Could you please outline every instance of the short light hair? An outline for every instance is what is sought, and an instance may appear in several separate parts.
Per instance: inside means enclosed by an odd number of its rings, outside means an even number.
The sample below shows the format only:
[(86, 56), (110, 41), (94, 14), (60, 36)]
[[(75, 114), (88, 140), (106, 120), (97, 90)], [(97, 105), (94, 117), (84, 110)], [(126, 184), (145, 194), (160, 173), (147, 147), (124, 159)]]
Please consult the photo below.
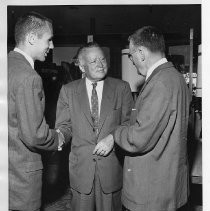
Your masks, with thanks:
[(97, 43), (95, 42), (90, 42), (85, 44), (79, 48), (77, 54), (76, 65), (82, 64), (81, 63), (82, 59), (83, 61), (83, 57), (85, 54), (87, 49), (94, 48), (94, 47), (99, 48), (102, 50), (101, 46)]
[(130, 37), (129, 35), (128, 41), (133, 41), (131, 42), (135, 45), (133, 46), (143, 46), (147, 48), (152, 52), (158, 52), (165, 53), (165, 41), (162, 33), (156, 27), (152, 26), (145, 26), (135, 31)]
[(17, 22), (15, 26), (15, 39), (16, 45), (21, 44), (19, 43), (24, 42), (27, 35), (28, 34), (32, 32), (38, 35), (38, 37), (42, 37), (43, 33), (44, 30), (47, 24), (52, 28), (52, 20), (38, 13), (34, 12), (30, 12), (20, 17)]

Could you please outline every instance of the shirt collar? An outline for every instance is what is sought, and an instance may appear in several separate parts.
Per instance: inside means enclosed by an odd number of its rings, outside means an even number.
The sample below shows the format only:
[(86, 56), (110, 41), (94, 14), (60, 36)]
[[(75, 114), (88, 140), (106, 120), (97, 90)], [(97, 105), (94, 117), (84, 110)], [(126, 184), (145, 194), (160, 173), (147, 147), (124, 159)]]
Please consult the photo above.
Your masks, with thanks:
[(167, 62), (167, 59), (165, 58), (163, 58), (161, 59), (155, 63), (149, 68), (147, 72), (146, 79), (144, 80), (147, 80), (154, 70), (159, 66)]
[(16, 47), (15, 46), (14, 51), (15, 51), (23, 55), (30, 64), (34, 70), (34, 62), (32, 58), (23, 51)]
[[(86, 77), (86, 84), (87, 86), (91, 86), (92, 88), (92, 84), (95, 82), (93, 82)], [(97, 83), (97, 87), (102, 86), (103, 86), (104, 82), (104, 80), (99, 81)]]

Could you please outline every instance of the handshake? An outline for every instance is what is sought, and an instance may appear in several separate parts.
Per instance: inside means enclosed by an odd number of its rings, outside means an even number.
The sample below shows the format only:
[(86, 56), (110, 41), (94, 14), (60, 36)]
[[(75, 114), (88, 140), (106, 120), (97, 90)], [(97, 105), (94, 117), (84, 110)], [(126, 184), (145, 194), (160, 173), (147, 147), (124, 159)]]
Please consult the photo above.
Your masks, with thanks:
[[(95, 148), (93, 152), (93, 154), (101, 156), (107, 156), (113, 148), (114, 144), (114, 140), (112, 135), (110, 134), (107, 136), (98, 143)], [(56, 131), (58, 134), (59, 143), (58, 147), (58, 151), (62, 151), (62, 149), (65, 143), (65, 140), (63, 135), (59, 129), (56, 130)]]

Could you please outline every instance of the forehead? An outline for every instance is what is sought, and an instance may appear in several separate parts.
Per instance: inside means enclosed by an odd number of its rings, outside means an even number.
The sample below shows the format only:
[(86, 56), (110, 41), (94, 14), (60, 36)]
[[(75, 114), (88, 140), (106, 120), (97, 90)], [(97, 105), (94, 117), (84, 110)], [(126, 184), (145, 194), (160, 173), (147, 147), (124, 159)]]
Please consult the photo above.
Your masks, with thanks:
[(130, 50), (135, 48), (135, 46), (132, 40), (130, 40), (129, 44), (129, 48)]
[(104, 54), (102, 50), (98, 47), (90, 47), (92, 48), (87, 48), (85, 51), (86, 57), (91, 57), (89, 58), (98, 57), (104, 56)]

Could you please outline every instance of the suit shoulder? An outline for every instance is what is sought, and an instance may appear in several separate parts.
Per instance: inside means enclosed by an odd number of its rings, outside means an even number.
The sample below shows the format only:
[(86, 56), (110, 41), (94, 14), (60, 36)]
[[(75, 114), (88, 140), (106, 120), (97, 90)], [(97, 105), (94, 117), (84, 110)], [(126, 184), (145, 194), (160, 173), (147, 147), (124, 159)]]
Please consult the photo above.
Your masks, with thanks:
[(125, 86), (130, 84), (128, 82), (121, 79), (114, 78), (110, 77), (106, 78), (109, 80), (110, 80), (111, 83), (116, 85), (117, 86)]
[(73, 81), (72, 81), (62, 86), (62, 90), (65, 92), (71, 94), (69, 93), (73, 93), (77, 91), (78, 87), (82, 86), (79, 84), (81, 84), (83, 79), (78, 79)]
[(182, 74), (173, 66), (172, 66), (170, 67), (169, 67), (163, 70), (160, 75), (161, 76), (160, 79), (164, 82), (168, 84), (175, 83), (179, 83), (180, 81), (184, 81), (184, 78)]
[(80, 83), (82, 79), (78, 79), (73, 81), (72, 81), (64, 85), (62, 86), (67, 89), (75, 87)]
[(23, 78), (25, 78), (29, 76), (39, 77), (38, 73), (36, 72), (26, 60), (23, 56), (14, 56), (17, 54), (13, 53), (15, 54), (9, 54), (8, 61), (8, 68), (9, 74), (17, 76), (19, 76), (19, 75)]
[(8, 76), (9, 84), (12, 84), (16, 86), (16, 88), (20, 86), (21, 85), (26, 84), (33, 83), (33, 86), (40, 86), (42, 82), (42, 80), (38, 73), (26, 62), (25, 61), (18, 58), (10, 58), (8, 61)]
[(165, 89), (169, 92), (167, 93), (172, 93), (183, 88), (187, 89), (187, 85), (185, 81), (184, 76), (173, 66), (169, 67), (168, 67), (162, 70), (159, 75), (158, 74), (156, 80), (153, 81), (153, 84), (157, 84), (156, 85), (160, 83), (164, 86), (161, 87), (165, 87)]
[(113, 89), (111, 90), (114, 90), (119, 93), (127, 92), (131, 92), (131, 91), (129, 83), (120, 79), (112, 78), (107, 78), (108, 82), (107, 84)]

